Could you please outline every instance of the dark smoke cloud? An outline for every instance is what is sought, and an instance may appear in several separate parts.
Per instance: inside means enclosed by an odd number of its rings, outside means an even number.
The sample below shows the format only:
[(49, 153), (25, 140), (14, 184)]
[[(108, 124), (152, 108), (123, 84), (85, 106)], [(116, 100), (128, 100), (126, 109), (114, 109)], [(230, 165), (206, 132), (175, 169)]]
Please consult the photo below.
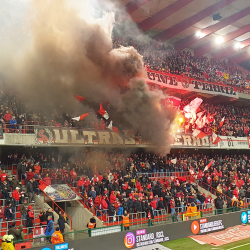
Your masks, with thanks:
[(32, 43), (29, 49), (25, 50), (21, 59), (16, 61), (5, 73), (5, 77), (16, 89), (19, 96), (33, 108), (49, 112), (54, 109), (59, 109), (63, 112), (72, 114), (72, 116), (79, 115), (79, 112), (83, 112), (82, 106), (73, 99), (74, 94), (85, 96), (88, 104), (94, 109), (99, 106), (99, 103), (109, 101), (113, 109), (111, 118), (125, 128), (133, 130), (155, 146), (166, 146), (163, 150), (169, 150), (169, 129), (175, 115), (169, 110), (162, 110), (158, 102), (163, 97), (161, 91), (150, 91), (142, 77), (144, 73), (142, 58), (133, 47), (123, 47), (116, 49), (112, 49), (112, 41), (111, 36), (115, 14), (109, 13), (104, 15), (102, 19), (94, 21), (80, 17), (77, 11), (69, 8), (62, 0), (44, 0), (42, 1), (34, 1), (27, 14), (36, 13), (31, 20)]

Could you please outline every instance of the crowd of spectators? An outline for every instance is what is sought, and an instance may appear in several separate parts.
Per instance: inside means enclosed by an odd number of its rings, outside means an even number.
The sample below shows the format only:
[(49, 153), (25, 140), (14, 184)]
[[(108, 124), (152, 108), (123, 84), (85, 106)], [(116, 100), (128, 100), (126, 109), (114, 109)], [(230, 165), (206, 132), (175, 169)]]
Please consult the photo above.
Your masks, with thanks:
[[(226, 105), (222, 104), (214, 105), (210, 103), (203, 102), (200, 107), (202, 111), (205, 111), (203, 115), (206, 116), (212, 116), (213, 118), (211, 122), (207, 122), (203, 128), (199, 129), (209, 135), (213, 132), (219, 135), (225, 136), (244, 137), (248, 137), (250, 134), (250, 107), (238, 107), (234, 105)], [(181, 124), (182, 130), (181, 132), (191, 133), (197, 127), (195, 122), (190, 124), (188, 119), (186, 119), (183, 114), (184, 120), (183, 124)], [(181, 102), (180, 111), (186, 105), (188, 104), (188, 100)], [(219, 125), (222, 120), (224, 116), (224, 122), (222, 126)]]
[[(143, 57), (144, 62), (146, 67), (153, 70), (179, 75), (185, 75), (199, 80), (203, 80), (211, 82), (223, 83), (229, 85), (231, 85), (243, 88), (248, 88), (248, 78), (235, 66), (227, 64), (225, 60), (221, 61), (216, 61), (212, 59), (209, 60), (206, 56), (198, 57), (192, 55), (190, 51), (183, 51), (176, 50), (172, 47), (157, 43), (153, 41), (149, 43), (149, 42), (139, 41), (135, 38), (129, 37), (123, 37), (113, 36), (113, 44), (114, 48), (118, 48), (120, 46), (133, 46)], [(224, 73), (228, 75), (228, 79), (225, 78)]]
[[(57, 153), (53, 153), (47, 156), (36, 153), (27, 159), (23, 156), (19, 159), (18, 168), (18, 172), (23, 171), (23, 176), (27, 183), (27, 195), (31, 201), (35, 192), (39, 195), (39, 181), (43, 180), (47, 185), (56, 184), (72, 183), (79, 188), (82, 195), (88, 200), (87, 205), (98, 210), (102, 210), (104, 213), (108, 211), (109, 216), (119, 215), (125, 211), (129, 213), (144, 212), (148, 215), (154, 216), (154, 210), (166, 209), (167, 212), (174, 214), (173, 208), (179, 208), (179, 211), (185, 211), (189, 205), (201, 205), (201, 208), (207, 204), (213, 202), (212, 198), (204, 195), (198, 191), (198, 186), (190, 183), (187, 179), (182, 177), (159, 178), (163, 173), (167, 173), (170, 177), (174, 172), (188, 172), (193, 174), (194, 179), (199, 180), (199, 184), (213, 192), (216, 190), (226, 197), (231, 199), (227, 204), (234, 205), (233, 200), (237, 200), (250, 198), (250, 184), (249, 179), (250, 165), (250, 161), (246, 155), (233, 155), (225, 154), (212, 156), (203, 154), (187, 154), (182, 151), (165, 156), (161, 156), (156, 154), (143, 152), (138, 152), (127, 155), (111, 152), (104, 152), (97, 150), (83, 150), (77, 154), (63, 156)], [(155, 178), (148, 178), (147, 173), (160, 172), (159, 176)], [(208, 171), (204, 172), (204, 168), (212, 159), (214, 162)], [(42, 173), (40, 165), (46, 165), (46, 170)]]

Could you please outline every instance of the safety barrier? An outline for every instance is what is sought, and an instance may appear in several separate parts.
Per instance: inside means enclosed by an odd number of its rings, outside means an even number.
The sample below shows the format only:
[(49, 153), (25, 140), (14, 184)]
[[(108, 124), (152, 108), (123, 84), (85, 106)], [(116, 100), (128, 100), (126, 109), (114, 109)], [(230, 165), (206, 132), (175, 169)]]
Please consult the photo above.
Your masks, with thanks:
[[(107, 234), (111, 234), (115, 232), (121, 232), (125, 230), (122, 222), (121, 221), (118, 225), (118, 222), (113, 222), (115, 223), (111, 223), (107, 226), (98, 228), (82, 230), (80, 231), (76, 231), (65, 233), (63, 233), (64, 239), (65, 237), (65, 242), (69, 242), (72, 240), (85, 239), (91, 237), (95, 237), (101, 235)], [(156, 217), (155, 219), (141, 218), (136, 221), (129, 221), (129, 228), (132, 229), (134, 228), (149, 227), (159, 224), (165, 224), (178, 223), (178, 222), (183, 220), (183, 214), (179, 213), (179, 217), (175, 216), (174, 217), (168, 216), (160, 222)], [(249, 205), (246, 207), (242, 208), (238, 208), (222, 209), (221, 211), (215, 210), (214, 209), (212, 214), (208, 216), (204, 213), (200, 211), (200, 218), (203, 218), (215, 215), (220, 214), (227, 214), (237, 212), (237, 211), (249, 209)], [(29, 242), (36, 242), (36, 246), (41, 246), (46, 244), (46, 242), (51, 238), (47, 236), (39, 236), (41, 237), (31, 238), (30, 237)], [(20, 243), (20, 241), (16, 241), (13, 243)], [(43, 239), (44, 240), (39, 240), (39, 239)]]
[(78, 196), (82, 198), (82, 204), (87, 208), (102, 221), (106, 221), (107, 219), (107, 215), (102, 212), (103, 211), (99, 209), (94, 206), (94, 204), (92, 204), (84, 197), (74, 188), (68, 183), (65, 180), (65, 182)]
[(64, 214), (70, 219), (70, 223), (71, 229), (72, 231), (72, 218), (64, 211), (48, 196), (42, 189), (41, 191), (44, 195), (44, 203), (46, 203), (45, 198), (46, 196), (52, 203), (52, 208), (54, 211), (54, 206), (56, 205), (62, 213), (63, 214)]

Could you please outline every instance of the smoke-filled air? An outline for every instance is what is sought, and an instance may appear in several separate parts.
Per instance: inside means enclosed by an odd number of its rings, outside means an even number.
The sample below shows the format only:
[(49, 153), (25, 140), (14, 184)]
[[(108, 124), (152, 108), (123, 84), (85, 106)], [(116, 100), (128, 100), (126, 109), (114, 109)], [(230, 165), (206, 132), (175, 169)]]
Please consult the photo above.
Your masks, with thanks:
[[(11, 35), (6, 31), (4, 42), (0, 42), (2, 53), (0, 60), (0, 72), (4, 80), (22, 100), (34, 108), (48, 112), (55, 109), (67, 113), (73, 117), (90, 110), (94, 111), (98, 108), (101, 102), (105, 103), (109, 101), (111, 106), (110, 117), (116, 123), (118, 128), (133, 130), (135, 134), (140, 134), (142, 138), (152, 144), (156, 149), (167, 153), (170, 148), (170, 126), (176, 114), (170, 110), (161, 108), (160, 101), (164, 97), (161, 90), (150, 91), (144, 79), (144, 73), (143, 59), (133, 47), (121, 47), (113, 50), (112, 39), (112, 31), (115, 24), (115, 14), (111, 12), (104, 13), (100, 18), (94, 18), (88, 10), (89, 5), (79, 7), (69, 2), (61, 0), (26, 0), (29, 2), (22, 19), (23, 25), (28, 28), (24, 30), (26, 39), (9, 44), (6, 36)], [(75, 94), (85, 97), (85, 108), (73, 98)]]

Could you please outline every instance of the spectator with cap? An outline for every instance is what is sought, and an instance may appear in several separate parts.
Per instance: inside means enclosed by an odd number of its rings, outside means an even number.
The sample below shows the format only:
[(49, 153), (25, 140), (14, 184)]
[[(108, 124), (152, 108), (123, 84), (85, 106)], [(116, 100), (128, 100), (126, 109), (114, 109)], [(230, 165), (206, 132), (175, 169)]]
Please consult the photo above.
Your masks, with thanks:
[(34, 216), (34, 212), (31, 205), (28, 206), (27, 218), (27, 222), (26, 226), (28, 227), (28, 234), (31, 234), (32, 232), (33, 224)]

